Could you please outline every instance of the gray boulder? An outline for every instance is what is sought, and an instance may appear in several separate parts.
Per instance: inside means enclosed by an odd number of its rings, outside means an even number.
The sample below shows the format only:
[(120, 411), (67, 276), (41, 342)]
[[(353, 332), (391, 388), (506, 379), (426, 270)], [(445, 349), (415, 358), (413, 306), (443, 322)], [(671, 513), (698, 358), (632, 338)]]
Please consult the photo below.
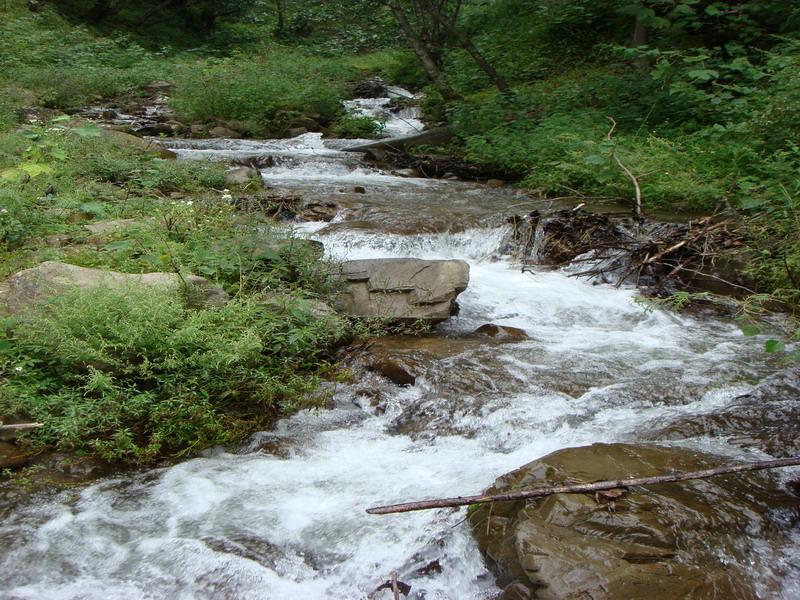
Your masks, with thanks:
[(232, 187), (236, 186), (253, 185), (259, 187), (263, 187), (263, 182), (259, 170), (251, 166), (240, 166), (228, 170), (225, 174), (225, 183)]
[(359, 317), (376, 317), (404, 321), (422, 320), (433, 323), (445, 320), (457, 311), (456, 297), (467, 288), (469, 280), (469, 264), (459, 260), (425, 260), (409, 258), (373, 259), (348, 261), (342, 264), (341, 276), (345, 283), (345, 288), (338, 298), (337, 309)]
[(222, 138), (237, 139), (243, 137), (240, 133), (228, 127), (222, 125), (218, 125), (210, 129), (209, 134), (212, 138)]
[(128, 274), (81, 267), (54, 261), (46, 261), (35, 267), (21, 271), (11, 276), (0, 288), (0, 311), (11, 313), (18, 313), (31, 306), (74, 288), (89, 289), (103, 285), (113, 288), (120, 288), (130, 285), (138, 285), (150, 287), (159, 287), (179, 291), (185, 282), (191, 286), (196, 294), (193, 298), (201, 304), (220, 305), (228, 300), (228, 294), (221, 288), (213, 285), (205, 278), (193, 275), (185, 275), (182, 280), (178, 273), (164, 273)]

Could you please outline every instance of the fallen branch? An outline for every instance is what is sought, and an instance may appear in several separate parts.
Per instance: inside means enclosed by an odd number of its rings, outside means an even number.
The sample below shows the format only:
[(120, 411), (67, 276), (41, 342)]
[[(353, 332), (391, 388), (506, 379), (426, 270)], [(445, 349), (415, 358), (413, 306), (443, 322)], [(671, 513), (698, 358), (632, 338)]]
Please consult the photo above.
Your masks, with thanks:
[[(612, 152), (612, 156), (617, 164), (631, 180), (634, 186), (635, 192), (635, 213), (637, 217), (641, 218), (642, 214), (642, 199), (641, 188), (637, 177), (633, 173), (620, 159), (615, 150)], [(607, 140), (611, 142), (613, 133), (618, 123), (610, 116), (606, 118), (613, 124), (607, 135)]]
[(0, 425), (0, 440), (11, 440), (16, 438), (19, 434), (38, 429), (44, 425), (41, 423), (24, 423), (20, 424)]
[(590, 493), (619, 488), (702, 479), (720, 475), (800, 465), (800, 456), (788, 458), (760, 461), (677, 474), (602, 481), (593, 483), (543, 487), (526, 490), (520, 490), (499, 494), (488, 494), (438, 499), (405, 503), (369, 508), (366, 512), (370, 514), (388, 514), (460, 506), (535, 498), (562, 493)]

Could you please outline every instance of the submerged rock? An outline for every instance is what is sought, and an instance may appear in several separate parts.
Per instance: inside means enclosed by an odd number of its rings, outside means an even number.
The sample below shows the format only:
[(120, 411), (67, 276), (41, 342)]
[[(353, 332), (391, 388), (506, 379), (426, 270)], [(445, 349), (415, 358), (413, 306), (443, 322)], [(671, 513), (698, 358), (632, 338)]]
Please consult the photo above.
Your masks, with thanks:
[(739, 396), (723, 408), (708, 414), (686, 416), (651, 432), (647, 437), (658, 440), (679, 440), (702, 436), (727, 438), (729, 443), (744, 447), (753, 447), (777, 457), (795, 456), (800, 454), (800, 374), (793, 367), (774, 374), (761, 382), (749, 393)]
[(24, 465), (28, 462), (29, 458), (20, 448), (8, 442), (0, 441), (0, 469), (17, 468)]
[(342, 264), (341, 277), (344, 281), (345, 288), (338, 298), (338, 309), (358, 317), (373, 317), (404, 321), (422, 320), (431, 323), (436, 323), (447, 319), (457, 311), (456, 297), (467, 288), (469, 280), (469, 264), (459, 260), (425, 260), (410, 258), (388, 258), (347, 261)]
[(522, 329), (514, 327), (492, 324), (485, 324), (475, 330), (474, 334), (479, 336), (503, 339), (526, 339), (529, 337), (526, 332)]
[[(652, 600), (682, 598), (757, 598), (764, 590), (756, 590), (747, 568), (764, 560), (764, 548), (755, 548), (750, 539), (757, 537), (778, 544), (786, 542), (777, 525), (777, 512), (796, 520), (800, 514), (800, 500), (783, 492), (767, 474), (742, 474), (632, 489), (615, 500), (583, 494), (560, 494), (537, 500), (484, 504), (470, 514), (472, 532), (502, 586), (516, 590), (518, 598), (521, 585), (541, 599), (594, 598), (645, 598)], [(488, 493), (559, 483), (577, 483), (633, 476), (646, 476), (716, 467), (726, 460), (681, 448), (620, 444), (596, 444), (591, 446), (559, 450), (498, 479)]]
[(184, 281), (192, 286), (197, 295), (196, 299), (202, 304), (222, 304), (228, 300), (228, 296), (223, 289), (213, 285), (205, 278), (193, 275), (180, 276), (176, 273), (164, 273), (128, 274), (81, 267), (54, 261), (46, 261), (35, 267), (21, 271), (11, 276), (0, 290), (0, 310), (4, 309), (11, 313), (17, 313), (32, 305), (63, 293), (72, 288), (89, 289), (103, 285), (113, 288), (121, 288), (127, 285), (168, 288), (177, 291), (183, 286)]

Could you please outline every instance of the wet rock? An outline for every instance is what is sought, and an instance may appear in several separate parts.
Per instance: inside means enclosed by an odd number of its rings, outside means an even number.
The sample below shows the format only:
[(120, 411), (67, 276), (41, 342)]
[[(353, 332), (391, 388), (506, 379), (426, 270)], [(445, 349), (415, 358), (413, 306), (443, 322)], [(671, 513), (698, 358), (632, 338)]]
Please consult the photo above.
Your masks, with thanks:
[(31, 106), (29, 107), (24, 107), (17, 110), (17, 116), (20, 123), (48, 123), (53, 119), (64, 114), (61, 110), (51, 109), (35, 106)]
[(365, 194), (367, 190), (366, 189), (365, 187), (361, 186), (356, 186), (353, 188), (353, 192), (356, 193), (361, 194)]
[(231, 187), (249, 185), (260, 187), (264, 186), (260, 173), (257, 169), (251, 166), (241, 166), (228, 170), (225, 174), (225, 183)]
[(514, 582), (504, 588), (497, 600), (532, 600), (534, 597), (530, 589), (522, 584)]
[(381, 98), (387, 96), (386, 84), (381, 78), (376, 76), (377, 77), (371, 77), (360, 82), (353, 90), (353, 96), (356, 98)]
[(152, 287), (161, 287), (178, 291), (182, 289), (184, 280), (192, 286), (196, 301), (202, 304), (221, 305), (229, 299), (225, 291), (199, 276), (191, 275), (181, 277), (175, 273), (166, 273), (128, 274), (81, 267), (53, 261), (46, 261), (35, 267), (21, 271), (11, 276), (0, 293), (0, 306), (11, 313), (17, 313), (32, 305), (36, 304), (73, 288), (88, 289), (104, 285), (113, 288), (119, 288), (129, 285)]
[(304, 127), (293, 127), (288, 129), (287, 133), (290, 138), (298, 137), (307, 133), (308, 133), (308, 129)]
[(687, 416), (679, 419), (646, 435), (647, 439), (662, 440), (679, 440), (703, 436), (727, 439), (729, 443), (743, 447), (752, 447), (777, 457), (800, 456), (800, 375), (796, 369), (785, 369), (760, 382), (752, 391), (736, 398), (724, 408), (708, 414)]
[(0, 469), (13, 468), (17, 468), (25, 465), (29, 459), (27, 455), (20, 449), (11, 443), (0, 441)]
[(399, 169), (394, 171), (393, 174), (397, 176), (404, 177), (417, 178), (421, 176), (420, 172), (416, 169), (412, 168), (408, 168), (406, 169)]
[(302, 208), (297, 216), (302, 220), (307, 221), (319, 221), (330, 222), (338, 213), (340, 209), (339, 205), (334, 202), (309, 202)]
[(72, 455), (59, 453), (51, 453), (36, 458), (34, 465), (38, 471), (36, 478), (41, 483), (50, 484), (75, 484), (88, 483), (110, 474), (115, 471), (115, 464), (97, 458), (89, 457), (80, 457)]
[(234, 130), (227, 127), (221, 125), (217, 125), (209, 130), (210, 137), (215, 138), (222, 138), (237, 139), (242, 137), (240, 133)]
[(401, 361), (390, 357), (379, 357), (369, 362), (368, 368), (388, 379), (393, 383), (400, 386), (413, 386), (416, 381), (416, 375), (412, 374), (412, 369)]
[(192, 124), (190, 127), (190, 135), (193, 137), (207, 137), (209, 134), (209, 130), (207, 126), (199, 124)]
[(505, 185), (505, 181), (504, 181), (500, 179), (493, 178), (486, 181), (486, 185), (490, 187), (497, 188), (503, 187)]
[[(787, 543), (777, 524), (781, 518), (797, 519), (800, 514), (800, 500), (785, 493), (768, 474), (743, 474), (733, 476), (631, 489), (612, 506), (586, 494), (559, 494), (539, 500), (496, 503), (490, 508), (484, 504), (470, 514), (472, 532), (502, 586), (517, 585), (544, 600), (574, 598), (646, 598), (650, 600), (681, 598), (757, 598), (748, 565), (760, 563), (764, 558), (750, 540), (755, 536), (778, 546)], [(564, 482), (576, 483), (631, 476), (652, 476), (665, 473), (710, 468), (726, 463), (725, 459), (680, 448), (622, 444), (597, 444), (557, 451), (498, 479), (489, 493)]]
[(174, 127), (167, 123), (157, 122), (155, 123), (148, 124), (136, 129), (137, 134), (145, 136), (173, 136), (176, 132)]
[(486, 324), (475, 330), (474, 334), (479, 336), (503, 339), (525, 339), (529, 338), (526, 332), (522, 329), (509, 326), (505, 326), (493, 324)]
[(456, 297), (467, 288), (469, 280), (469, 266), (466, 262), (457, 260), (426, 260), (408, 258), (370, 259), (343, 262), (340, 278), (345, 282), (345, 290), (339, 295), (337, 309), (358, 317), (374, 317), (413, 322), (419, 320), (435, 323), (447, 319), (457, 311)]
[(147, 140), (132, 134), (113, 129), (102, 129), (102, 136), (110, 140), (118, 146), (138, 152), (156, 154), (161, 158), (170, 159), (175, 159), (178, 155), (152, 140)]
[(247, 136), (251, 131), (251, 126), (247, 123), (243, 121), (235, 120), (228, 120), (221, 124), (223, 126), (229, 129), (234, 131), (243, 136)]

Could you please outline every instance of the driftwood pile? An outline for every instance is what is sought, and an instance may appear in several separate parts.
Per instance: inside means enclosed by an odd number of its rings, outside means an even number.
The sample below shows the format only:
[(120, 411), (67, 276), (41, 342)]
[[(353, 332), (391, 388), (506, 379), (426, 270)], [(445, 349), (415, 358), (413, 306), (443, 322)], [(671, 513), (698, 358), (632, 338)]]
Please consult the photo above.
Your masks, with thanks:
[(559, 211), (545, 216), (536, 210), (524, 216), (515, 216), (508, 220), (513, 227), (511, 249), (523, 266), (542, 265), (569, 266), (573, 276), (590, 278), (604, 283), (636, 285), (655, 295), (670, 293), (678, 289), (692, 289), (701, 280), (716, 280), (735, 290), (750, 291), (732, 276), (728, 279), (720, 274), (722, 265), (743, 242), (732, 229), (731, 221), (707, 216), (687, 223), (669, 223), (592, 213), (581, 209)]

